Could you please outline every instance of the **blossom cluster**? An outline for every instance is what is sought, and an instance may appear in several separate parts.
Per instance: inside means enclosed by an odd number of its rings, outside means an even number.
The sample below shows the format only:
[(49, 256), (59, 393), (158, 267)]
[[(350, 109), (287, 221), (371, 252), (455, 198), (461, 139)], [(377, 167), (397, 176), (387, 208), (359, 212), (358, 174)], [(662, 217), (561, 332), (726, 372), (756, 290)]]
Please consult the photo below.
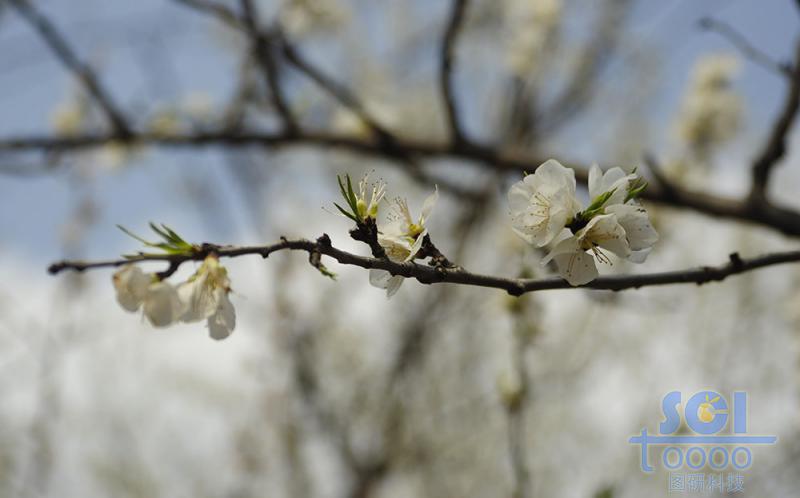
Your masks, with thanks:
[(155, 327), (166, 327), (179, 322), (191, 323), (206, 320), (210, 335), (214, 339), (220, 340), (229, 336), (235, 327), (236, 319), (234, 308), (229, 298), (231, 290), (227, 271), (220, 263), (215, 255), (206, 257), (199, 269), (187, 280), (176, 286), (159, 278), (157, 274), (144, 272), (137, 266), (130, 264), (124, 266), (113, 275), (113, 283), (116, 290), (117, 301), (127, 311), (135, 312), (141, 309), (148, 321)]
[[(397, 197), (393, 200), (390, 212), (385, 223), (378, 228), (378, 242), (384, 250), (386, 255), (391, 261), (401, 263), (410, 261), (417, 257), (428, 233), (426, 223), (438, 199), (438, 188), (424, 200), (419, 218), (413, 218), (406, 199)], [(400, 287), (404, 278), (398, 275), (393, 276), (385, 270), (371, 269), (369, 278), (371, 285), (379, 288), (386, 289), (387, 297), (392, 297)]]
[(583, 209), (576, 195), (576, 183), (574, 171), (551, 159), (542, 164), (534, 172), (512, 186), (508, 194), (513, 230), (527, 242), (537, 247), (547, 247), (548, 253), (541, 263), (554, 261), (561, 276), (574, 286), (586, 284), (599, 276), (596, 261), (611, 264), (607, 251), (636, 263), (643, 263), (659, 236), (649, 221), (647, 211), (635, 200), (647, 184), (635, 174), (627, 174), (617, 166), (603, 173), (596, 164), (590, 169), (588, 184), (590, 203)]
[[(348, 208), (335, 204), (338, 210), (345, 216), (356, 222), (360, 226), (375, 226), (377, 230), (377, 241), (388, 259), (397, 263), (409, 262), (418, 256), (428, 232), (426, 223), (438, 199), (438, 187), (426, 198), (421, 209), (420, 216), (415, 218), (411, 213), (406, 198), (395, 197), (390, 203), (389, 211), (383, 224), (377, 221), (380, 204), (385, 200), (386, 190), (385, 182), (379, 181), (370, 185), (366, 175), (360, 180), (357, 191), (353, 188), (350, 178), (346, 175), (345, 180), (339, 179), (339, 184), (342, 195), (347, 202)], [(386, 290), (388, 297), (392, 297), (399, 289), (405, 277), (398, 275), (392, 275), (387, 270), (371, 269), (369, 277), (371, 285)]]

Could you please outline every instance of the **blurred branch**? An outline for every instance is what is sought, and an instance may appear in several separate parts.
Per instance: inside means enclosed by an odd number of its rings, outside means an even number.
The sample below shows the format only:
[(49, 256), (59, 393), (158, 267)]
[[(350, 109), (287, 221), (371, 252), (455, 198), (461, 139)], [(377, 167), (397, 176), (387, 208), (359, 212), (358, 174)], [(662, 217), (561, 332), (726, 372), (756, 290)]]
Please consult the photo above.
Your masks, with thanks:
[(456, 43), (463, 26), (468, 2), (467, 0), (452, 0), (450, 15), (445, 31), (442, 44), (441, 52), (439, 76), (441, 92), (444, 103), (451, 135), (451, 141), (458, 143), (465, 140), (461, 127), (459, 113), (454, 92), (453, 71)]
[(798, 39), (788, 88), (781, 112), (774, 123), (764, 148), (754, 161), (752, 169), (752, 179), (753, 183), (750, 195), (751, 202), (757, 206), (765, 202), (768, 183), (771, 172), (776, 163), (782, 159), (786, 152), (788, 134), (795, 121), (800, 105), (800, 41)]
[[(234, 132), (224, 130), (187, 134), (165, 135), (146, 132), (138, 133), (126, 141), (132, 144), (177, 147), (258, 145), (271, 148), (305, 146), (332, 147), (370, 156), (407, 163), (409, 156), (433, 159), (449, 158), (471, 161), (484, 168), (501, 173), (515, 173), (532, 172), (543, 162), (543, 158), (530, 155), (509, 155), (505, 151), (490, 146), (468, 143), (441, 144), (436, 142), (402, 138), (391, 144), (353, 136), (309, 131), (300, 133)], [(756, 203), (720, 196), (707, 192), (674, 187), (669, 190), (655, 188), (645, 190), (641, 198), (673, 207), (687, 209), (715, 217), (750, 222), (775, 229), (787, 235), (800, 236), (800, 213), (765, 201)], [(99, 147), (115, 140), (113, 135), (85, 135), (73, 137), (36, 136), (0, 139), (0, 151), (40, 150), (45, 151), (63, 151)], [(585, 184), (589, 172), (568, 161), (561, 161), (576, 170), (577, 179)]]
[(244, 21), (231, 9), (225, 5), (206, 0), (172, 0), (192, 9), (212, 15), (229, 26), (235, 28), (240, 28)]
[(769, 70), (786, 77), (792, 77), (792, 68), (790, 63), (780, 63), (771, 58), (769, 55), (757, 48), (749, 42), (745, 36), (729, 24), (713, 18), (704, 18), (699, 21), (700, 27), (706, 30), (716, 32), (733, 44), (746, 58), (759, 65)]
[(533, 119), (536, 126), (552, 134), (555, 129), (565, 124), (577, 114), (585, 110), (595, 94), (598, 78), (609, 63), (623, 32), (621, 25), (630, 9), (631, 0), (608, 0), (602, 9), (592, 36), (588, 39), (582, 48), (566, 86), (556, 98)]
[[(388, 141), (393, 140), (391, 133), (382, 126), (369, 112), (356, 95), (343, 85), (336, 81), (306, 59), (289, 38), (279, 27), (275, 27), (274, 42), (280, 44), (280, 49), (288, 62), (314, 82), (318, 87), (339, 103), (355, 114), (380, 138)], [(239, 19), (232, 10), (223, 5), (201, 0), (174, 0), (199, 11), (212, 15), (221, 21), (237, 29), (249, 30), (245, 19)]]
[[(509, 457), (514, 478), (512, 498), (528, 498), (531, 494), (531, 480), (528, 468), (527, 450), (529, 446), (527, 425), (525, 417), (531, 389), (526, 361), (526, 354), (529, 350), (531, 335), (526, 329), (529, 325), (520, 316), (520, 309), (516, 309), (515, 314), (515, 319), (511, 362), (515, 378), (512, 382), (519, 383), (512, 386), (512, 392), (506, 393), (504, 401), (508, 427), (507, 429)], [(521, 300), (519, 308), (524, 306)]]
[(126, 119), (113, 100), (100, 83), (98, 78), (90, 66), (81, 62), (64, 37), (43, 13), (37, 10), (26, 0), (10, 0), (10, 3), (17, 11), (39, 34), (48, 46), (64, 66), (68, 68), (86, 89), (107, 116), (117, 137), (127, 137), (131, 135), (131, 131)]
[(728, 262), (715, 267), (707, 266), (687, 270), (635, 275), (620, 275), (600, 277), (582, 287), (573, 287), (562, 278), (528, 279), (517, 279), (472, 273), (459, 267), (427, 266), (414, 263), (396, 263), (390, 260), (356, 255), (333, 247), (328, 236), (324, 235), (314, 241), (303, 239), (292, 240), (284, 239), (276, 244), (261, 246), (221, 246), (207, 243), (192, 253), (173, 255), (140, 255), (124, 259), (91, 262), (85, 261), (63, 261), (52, 264), (48, 269), (49, 273), (56, 274), (65, 270), (84, 271), (90, 269), (116, 267), (139, 262), (167, 262), (169, 266), (164, 276), (171, 274), (184, 262), (204, 260), (210, 253), (222, 257), (235, 257), (247, 255), (259, 255), (265, 258), (273, 253), (285, 250), (308, 252), (310, 264), (321, 269), (320, 256), (324, 255), (332, 258), (341, 264), (370, 269), (382, 269), (392, 274), (415, 279), (423, 284), (450, 283), (472, 286), (501, 289), (515, 296), (537, 291), (556, 289), (584, 288), (615, 291), (652, 286), (689, 283), (702, 284), (715, 281), (721, 281), (730, 276), (770, 266), (787, 263), (800, 262), (800, 250), (772, 253), (748, 259), (741, 258), (737, 253), (731, 254)]
[(252, 43), (254, 52), (261, 67), (272, 98), (272, 102), (283, 122), (286, 132), (290, 134), (297, 132), (298, 126), (292, 114), (280, 84), (279, 72), (274, 52), (277, 36), (276, 31), (264, 33), (258, 25), (258, 15), (253, 4), (252, 0), (239, 0), (244, 15), (242, 19)]
[(290, 41), (285, 33), (281, 33), (281, 39), (283, 52), (287, 60), (296, 68), (312, 80), (316, 85), (342, 105), (355, 114), (379, 137), (383, 140), (394, 141), (394, 137), (371, 115), (355, 94), (345, 87), (326, 75), (319, 69), (306, 60)]

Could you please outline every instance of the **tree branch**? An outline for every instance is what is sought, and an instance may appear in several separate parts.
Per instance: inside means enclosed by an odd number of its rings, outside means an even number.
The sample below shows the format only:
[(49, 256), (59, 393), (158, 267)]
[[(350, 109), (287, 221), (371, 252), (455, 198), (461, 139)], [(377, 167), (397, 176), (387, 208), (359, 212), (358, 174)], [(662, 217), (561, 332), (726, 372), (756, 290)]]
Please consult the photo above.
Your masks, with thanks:
[[(281, 51), (288, 62), (311, 80), (323, 91), (329, 95), (340, 104), (355, 114), (381, 139), (387, 141), (395, 140), (391, 133), (378, 122), (369, 112), (357, 96), (346, 87), (336, 81), (306, 59), (282, 29), (275, 28), (275, 43), (279, 42)], [(182, 4), (213, 16), (222, 22), (238, 29), (248, 32), (248, 27), (244, 19), (239, 19), (233, 11), (225, 6), (204, 0), (174, 0)]]
[(448, 122), (451, 134), (451, 141), (458, 143), (464, 141), (465, 137), (461, 128), (459, 113), (454, 93), (453, 74), (453, 69), (456, 43), (464, 22), (468, 0), (453, 0), (449, 18), (444, 35), (441, 50), (439, 78), (441, 94), (444, 102)]
[[(168, 136), (145, 132), (137, 133), (124, 143), (173, 147), (222, 146), (230, 147), (256, 145), (272, 148), (307, 146), (340, 148), (352, 152), (399, 162), (405, 166), (410, 156), (438, 159), (448, 158), (470, 161), (483, 168), (501, 173), (514, 173), (533, 172), (544, 158), (527, 155), (510, 155), (492, 147), (471, 143), (441, 144), (436, 142), (402, 138), (391, 144), (346, 135), (307, 131), (294, 134), (221, 130)], [(758, 204), (715, 195), (707, 192), (683, 189), (673, 185), (672, 189), (650, 188), (643, 192), (641, 198), (675, 208), (688, 209), (714, 217), (754, 223), (777, 230), (787, 235), (800, 236), (800, 213), (764, 201)], [(36, 136), (0, 139), (0, 151), (21, 151), (25, 150), (64, 151), (100, 147), (117, 139), (112, 135), (85, 135), (73, 137)], [(585, 183), (589, 172), (572, 163), (561, 161), (575, 170), (578, 181)]]
[(109, 94), (105, 91), (91, 67), (81, 62), (64, 37), (44, 14), (35, 9), (27, 0), (10, 0), (11, 4), (17, 11), (38, 33), (63, 65), (79, 80), (103, 111), (111, 124), (117, 137), (127, 137), (131, 135), (131, 131), (126, 119)]
[(276, 33), (264, 33), (258, 25), (258, 17), (252, 0), (239, 0), (243, 13), (242, 22), (243, 22), (253, 45), (253, 50), (261, 67), (272, 98), (272, 102), (282, 121), (287, 133), (294, 133), (298, 130), (298, 126), (292, 114), (280, 84), (278, 69), (274, 54), (274, 45), (276, 41)]
[(787, 137), (800, 109), (800, 40), (798, 40), (788, 88), (782, 110), (774, 124), (764, 148), (754, 161), (752, 171), (752, 179), (753, 183), (750, 196), (751, 201), (755, 204), (763, 203), (766, 198), (766, 191), (770, 175), (775, 164), (782, 159), (785, 154)]
[[(458, 267), (452, 268), (428, 266), (414, 263), (396, 263), (389, 260), (356, 255), (333, 247), (328, 236), (324, 235), (314, 241), (304, 239), (290, 240), (284, 239), (276, 244), (261, 246), (222, 246), (211, 244), (204, 244), (191, 254), (169, 255), (141, 255), (124, 259), (91, 262), (85, 261), (63, 261), (52, 264), (48, 269), (49, 274), (56, 274), (66, 270), (82, 271), (99, 268), (119, 267), (127, 264), (143, 262), (165, 262), (169, 264), (167, 277), (185, 262), (202, 260), (212, 253), (220, 257), (235, 257), (247, 255), (259, 255), (265, 258), (278, 251), (288, 250), (308, 252), (311, 263), (319, 269), (319, 259), (313, 255), (324, 255), (332, 258), (341, 264), (370, 269), (382, 269), (392, 274), (415, 279), (423, 284), (446, 283), (500, 289), (516, 296), (531, 292), (555, 289), (571, 289), (570, 284), (561, 278), (529, 279), (517, 279), (473, 273)], [(600, 277), (580, 288), (617, 291), (652, 286), (689, 283), (700, 284), (723, 280), (730, 276), (773, 265), (800, 262), (800, 250), (767, 254), (749, 259), (743, 259), (736, 253), (731, 254), (727, 263), (717, 266), (708, 266), (676, 271), (634, 275), (617, 275)]]

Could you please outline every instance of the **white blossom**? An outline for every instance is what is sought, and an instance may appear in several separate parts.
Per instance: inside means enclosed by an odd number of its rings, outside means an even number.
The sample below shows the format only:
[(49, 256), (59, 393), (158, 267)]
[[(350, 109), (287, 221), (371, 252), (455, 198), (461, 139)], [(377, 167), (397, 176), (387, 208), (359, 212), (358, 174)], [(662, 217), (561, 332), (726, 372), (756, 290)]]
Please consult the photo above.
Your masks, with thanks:
[(575, 196), (576, 186), (574, 171), (561, 165), (558, 161), (550, 159), (538, 167), (534, 172), (512, 186), (508, 195), (513, 230), (525, 240), (538, 247), (544, 246), (553, 240), (581, 208)]
[(646, 210), (634, 199), (645, 185), (636, 174), (630, 174), (617, 167), (603, 173), (597, 165), (591, 167), (588, 180), (590, 203), (583, 211), (575, 196), (574, 172), (551, 159), (538, 168), (535, 173), (514, 185), (509, 192), (513, 229), (524, 239), (537, 247), (549, 246), (549, 251), (542, 264), (554, 260), (561, 276), (572, 285), (584, 285), (599, 276), (596, 261), (612, 264), (607, 251), (621, 258), (641, 264), (659, 237), (650, 223)]
[(117, 301), (125, 310), (133, 312), (142, 308), (144, 315), (154, 327), (164, 327), (176, 322), (183, 312), (185, 306), (180, 300), (176, 290), (171, 284), (158, 280), (154, 274), (145, 274), (139, 267), (132, 265), (125, 265), (113, 275), (112, 280), (117, 293)]
[(605, 249), (625, 259), (630, 253), (630, 247), (626, 240), (626, 233), (613, 214), (606, 214), (593, 217), (586, 226), (573, 234), (570, 229), (565, 229), (554, 242), (550, 252), (542, 261), (542, 265), (554, 259), (560, 275), (572, 285), (582, 285), (595, 279), (598, 275), (595, 258), (599, 261), (611, 264), (610, 258), (602, 251)]
[(126, 310), (133, 312), (139, 309), (144, 299), (148, 287), (152, 282), (152, 278), (144, 273), (140, 268), (134, 265), (129, 264), (116, 271), (112, 277), (112, 281), (116, 291), (117, 302)]
[[(424, 202), (419, 218), (416, 219), (412, 216), (406, 200), (401, 198), (395, 198), (392, 211), (387, 224), (379, 226), (378, 241), (391, 261), (402, 263), (412, 260), (418, 253), (427, 234), (426, 222), (438, 200), (438, 187)], [(393, 276), (385, 270), (373, 269), (370, 272), (370, 284), (376, 287), (386, 289), (388, 298), (396, 293), (403, 281), (403, 276)]]
[(583, 285), (595, 279), (598, 275), (596, 261), (612, 265), (611, 260), (604, 250), (636, 263), (643, 263), (659, 236), (651, 225), (645, 209), (629, 197), (633, 189), (637, 188), (637, 174), (627, 174), (620, 168), (611, 168), (603, 174), (596, 164), (590, 170), (588, 183), (591, 202), (588, 209), (578, 214), (553, 242), (550, 252), (543, 260), (543, 265), (553, 259), (561, 275), (572, 285)]
[(386, 183), (380, 180), (371, 184), (368, 181), (368, 174), (363, 176), (359, 184), (359, 190), (357, 194), (357, 200), (356, 204), (359, 217), (362, 220), (369, 218), (375, 219), (377, 217), (379, 205), (384, 198), (386, 193)]
[(590, 200), (594, 200), (607, 192), (613, 192), (605, 202), (606, 205), (619, 204), (623, 204), (628, 191), (629, 185), (639, 177), (635, 174), (627, 174), (622, 168), (616, 167), (608, 169), (604, 174), (597, 164), (591, 166), (589, 173), (588, 186)]
[(230, 283), (226, 269), (221, 265), (215, 256), (208, 256), (195, 274), (188, 280), (178, 286), (178, 293), (186, 308), (180, 320), (188, 323), (206, 320), (211, 337), (218, 340), (228, 337), (235, 327), (236, 322), (235, 311), (229, 299)]

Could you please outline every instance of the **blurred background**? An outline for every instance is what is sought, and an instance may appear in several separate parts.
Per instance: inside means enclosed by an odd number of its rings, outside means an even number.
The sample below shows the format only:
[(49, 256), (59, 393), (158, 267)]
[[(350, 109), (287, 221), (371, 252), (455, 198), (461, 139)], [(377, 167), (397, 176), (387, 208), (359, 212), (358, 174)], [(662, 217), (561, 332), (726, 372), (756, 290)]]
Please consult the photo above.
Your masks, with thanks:
[[(229, 340), (212, 341), (201, 323), (157, 329), (117, 306), (109, 270), (47, 276), (47, 264), (62, 258), (109, 259), (141, 248), (114, 224), (145, 234), (149, 220), (168, 224), (191, 242), (254, 244), (328, 233), (337, 247), (368, 255), (367, 247), (348, 239), (348, 220), (331, 213), (338, 198), (337, 173), (386, 179), (390, 195), (407, 197), (415, 213), (437, 183), (443, 195), (428, 224), (437, 245), (450, 259), (476, 272), (510, 276), (550, 275), (539, 254), (512, 233), (504, 195), (518, 176), (453, 158), (400, 161), (302, 142), (279, 148), (227, 142), (176, 146), (108, 140), (74, 148), (9, 146), (10, 139), (108, 136), (104, 112), (22, 12), (35, 12), (55, 27), (81, 61), (87, 63), (135, 129), (157, 139), (222, 130), (273, 133), (280, 124), (248, 38), (219, 12), (242, 10), (235, 1), (8, 0), (0, 3), (0, 391), (0, 497), (299, 497), (512, 496), (623, 497), (668, 495), (667, 473), (643, 474), (629, 436), (658, 428), (661, 398), (669, 391), (748, 391), (750, 433), (778, 435), (777, 446), (756, 449), (744, 482), (745, 496), (792, 496), (800, 485), (799, 377), (800, 271), (794, 266), (771, 267), (714, 284), (650, 288), (620, 293), (579, 290), (550, 291), (513, 298), (500, 291), (408, 281), (392, 300), (369, 284), (366, 270), (329, 263), (338, 280), (324, 279), (300, 253), (226, 260), (239, 324)], [(472, 0), (456, 48), (455, 98), (467, 136), (511, 153), (581, 165), (642, 167), (645, 153), (657, 157), (670, 179), (680, 185), (734, 197), (747, 194), (751, 164), (780, 109), (788, 81), (769, 63), (791, 61), (800, 28), (797, 6), (789, 0)], [(452, 3), (444, 0), (261, 0), (253, 3), (260, 26), (279, 26), (304, 59), (353, 92), (379, 124), (402, 138), (445, 144), (448, 136), (438, 77), (441, 41)], [(747, 257), (796, 245), (772, 229), (645, 203), (662, 238), (644, 266), (616, 263), (600, 273), (651, 272), (722, 263), (733, 250)], [(280, 84), (302, 128), (369, 141), (369, 126), (279, 56)], [(787, 157), (774, 175), (770, 197), (800, 211), (797, 133), (792, 133)], [(768, 58), (745, 54), (729, 32), (739, 33)], [(192, 273), (187, 264), (175, 278)]]

